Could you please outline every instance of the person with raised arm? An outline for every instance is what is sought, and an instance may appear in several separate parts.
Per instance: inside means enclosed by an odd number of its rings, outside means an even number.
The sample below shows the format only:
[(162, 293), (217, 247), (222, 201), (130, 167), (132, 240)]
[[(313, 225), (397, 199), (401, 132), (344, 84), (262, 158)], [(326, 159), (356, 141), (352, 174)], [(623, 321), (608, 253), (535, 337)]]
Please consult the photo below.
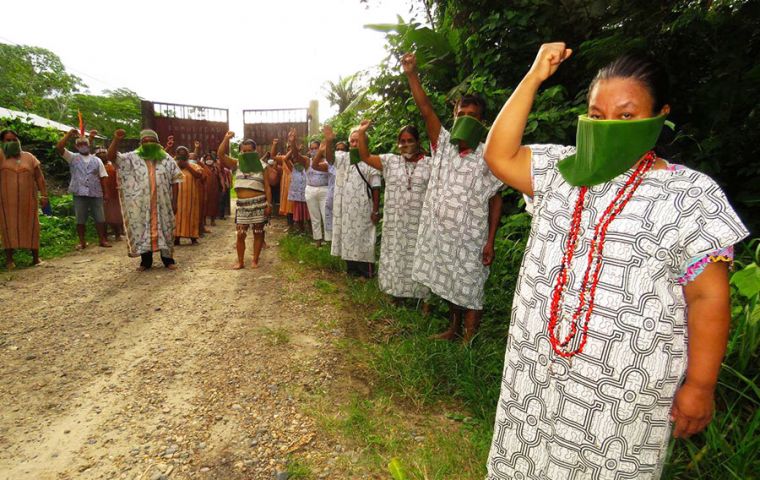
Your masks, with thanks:
[(381, 172), (360, 161), (357, 148), (359, 132), (356, 128), (349, 134), (349, 144), (352, 152), (333, 151), (332, 146), (335, 136), (330, 125), (325, 125), (323, 129), (326, 159), (329, 164), (334, 164), (336, 173), (334, 192), (331, 254), (342, 258), (347, 264), (347, 271), (351, 275), (367, 278), (374, 276), (376, 233), (376, 225), (380, 218), (379, 206), (382, 181)]
[(422, 86), (418, 74), (415, 54), (407, 53), (402, 58), (402, 68), (407, 77), (414, 100), (423, 117), (432, 149), (430, 178), (422, 210), (412, 273), (412, 279), (426, 286), (435, 294), (446, 300), (449, 305), (449, 328), (434, 338), (453, 341), (458, 335), (463, 322), (463, 342), (469, 343), (477, 331), (482, 317), (484, 288), (494, 256), (494, 243), (501, 213), (503, 183), (492, 174), (483, 160), (483, 143), (486, 129), (482, 122), (485, 112), (485, 102), (478, 95), (464, 95), (457, 102), (454, 109), (454, 122), (450, 132), (444, 128)]
[(265, 240), (265, 233), (264, 228), (272, 212), (272, 205), (271, 188), (265, 177), (265, 169), (269, 167), (260, 158), (256, 150), (256, 143), (251, 139), (246, 139), (239, 145), (239, 156), (237, 160), (228, 156), (229, 143), (235, 132), (229, 131), (217, 149), (217, 157), (220, 163), (235, 172), (235, 189), (237, 197), (235, 217), (236, 229), (236, 237), (237, 263), (233, 265), (232, 269), (244, 269), (245, 243), (248, 229), (252, 227), (253, 233), (253, 253), (252, 268), (258, 268), (261, 253)]
[(183, 176), (183, 180), (179, 186), (177, 201), (175, 237), (174, 241), (176, 246), (180, 245), (181, 238), (189, 238), (192, 245), (197, 245), (202, 229), (202, 217), (200, 197), (205, 195), (204, 182), (202, 181), (204, 177), (203, 169), (199, 165), (190, 163), (190, 153), (188, 148), (184, 146), (178, 146), (174, 158)]
[[(72, 194), (76, 223), (76, 229), (79, 242), (76, 248), (82, 250), (87, 247), (86, 236), (86, 224), (89, 217), (93, 219), (101, 247), (111, 247), (107, 240), (104, 207), (104, 199), (108, 194), (106, 187), (108, 174), (102, 161), (94, 154), (91, 140), (95, 139), (97, 132), (93, 130), (88, 138), (75, 129), (71, 129), (57, 142), (56, 151), (69, 165), (70, 173), (70, 180), (68, 192)], [(76, 136), (75, 145), (77, 153), (69, 151), (66, 147), (67, 143)]]
[(404, 298), (427, 300), (430, 289), (412, 279), (412, 273), (420, 218), (430, 176), (430, 158), (421, 150), (419, 132), (415, 126), (409, 125), (402, 127), (398, 133), (397, 142), (398, 153), (391, 153), (379, 155), (370, 154), (366, 132), (372, 123), (368, 120), (363, 120), (359, 126), (358, 149), (361, 160), (381, 172), (385, 181), (385, 192), (383, 214), (383, 226), (378, 273), (378, 282), (382, 291), (392, 296), (397, 303)]
[(117, 129), (107, 152), (107, 159), (115, 164), (120, 188), (119, 192), (127, 239), (128, 253), (130, 257), (142, 257), (138, 271), (144, 271), (152, 267), (154, 252), (159, 252), (162, 262), (166, 268), (173, 270), (177, 268), (173, 255), (174, 247), (175, 215), (177, 208), (178, 185), (183, 179), (182, 173), (176, 163), (162, 147), (155, 131), (147, 129), (140, 132), (140, 146), (132, 152), (120, 153), (118, 147), (125, 134), (125, 130)]
[(537, 478), (660, 478), (671, 434), (682, 439), (703, 430), (713, 417), (715, 387), (727, 342), (730, 319), (728, 272), (734, 245), (748, 234), (718, 185), (706, 175), (661, 158), (657, 143), (670, 110), (668, 75), (660, 65), (646, 57), (622, 56), (600, 70), (589, 86), (587, 113), (578, 119), (576, 146), (550, 145), (522, 145), (523, 132), (538, 89), (573, 53), (563, 42), (542, 45), (532, 66), (499, 113), (486, 142), (485, 158), (494, 175), (527, 196), (532, 206), (532, 227), (514, 296), (501, 391), (488, 466), (488, 479)]

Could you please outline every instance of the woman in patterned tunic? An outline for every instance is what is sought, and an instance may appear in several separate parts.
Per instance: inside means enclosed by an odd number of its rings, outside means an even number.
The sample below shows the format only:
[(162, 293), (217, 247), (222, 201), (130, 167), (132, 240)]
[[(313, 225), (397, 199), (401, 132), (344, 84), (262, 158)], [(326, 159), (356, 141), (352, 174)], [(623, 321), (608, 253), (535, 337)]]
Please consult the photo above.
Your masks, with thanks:
[(412, 272), (420, 218), (430, 175), (430, 158), (420, 150), (419, 133), (416, 127), (408, 125), (400, 130), (397, 141), (400, 154), (370, 155), (367, 144), (366, 131), (371, 122), (364, 119), (359, 128), (358, 147), (361, 160), (381, 172), (385, 181), (385, 198), (378, 279), (381, 290), (397, 299), (403, 298), (426, 299), (430, 292), (428, 288), (412, 279)]
[[(711, 178), (685, 167), (674, 168), (652, 150), (669, 109), (667, 75), (651, 61), (625, 56), (601, 70), (589, 88), (588, 117), (579, 121), (578, 148), (553, 145), (519, 145), (537, 89), (572, 53), (563, 43), (543, 44), (531, 69), (508, 100), (492, 128), (486, 147), (485, 158), (496, 177), (531, 198), (533, 223), (515, 293), (501, 390), (487, 470), (489, 479), (659, 479), (672, 427), (674, 437), (687, 437), (702, 430), (711, 421), (715, 386), (727, 341), (729, 322), (728, 262), (732, 246), (748, 234), (720, 189)], [(657, 125), (652, 138), (638, 141), (637, 128)], [(584, 129), (610, 133), (605, 140), (585, 138)]]

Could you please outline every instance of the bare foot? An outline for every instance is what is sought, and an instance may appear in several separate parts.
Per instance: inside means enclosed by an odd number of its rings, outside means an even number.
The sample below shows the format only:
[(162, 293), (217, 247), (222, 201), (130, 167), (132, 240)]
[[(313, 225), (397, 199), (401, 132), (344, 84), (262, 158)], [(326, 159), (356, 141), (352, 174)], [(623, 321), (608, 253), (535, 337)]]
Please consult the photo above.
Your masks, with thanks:
[(254, 270), (255, 269), (259, 268), (259, 264), (258, 261), (254, 261), (256, 260), (252, 261), (251, 266)]
[(166, 268), (170, 270), (177, 270), (178, 268), (179, 267), (175, 264), (168, 264), (170, 265), (166, 265), (165, 269)]
[(45, 262), (41, 260), (37, 259), (39, 260), (33, 262), (33, 266), (39, 266), (44, 264)]
[(76, 249), (79, 250), (84, 250), (89, 245), (86, 242), (81, 244), (80, 244), (76, 246)]
[(204, 227), (202, 231), (204, 233), (212, 233), (212, 231)]
[(231, 268), (231, 269), (236, 270), (244, 269), (245, 268), (243, 263), (235, 263)]
[(99, 245), (104, 248), (110, 248), (113, 246), (107, 242), (101, 242)]
[(442, 333), (430, 336), (429, 339), (434, 340), (439, 340), (454, 341), (457, 337), (457, 332), (452, 330), (448, 330), (444, 332), (442, 332)]
[(266, 241), (263, 244), (262, 248), (264, 249), (268, 249), (269, 247), (269, 246)]
[(148, 270), (149, 267), (148, 267), (141, 265), (139, 266), (138, 266), (136, 270), (139, 272), (144, 272), (144, 271)]

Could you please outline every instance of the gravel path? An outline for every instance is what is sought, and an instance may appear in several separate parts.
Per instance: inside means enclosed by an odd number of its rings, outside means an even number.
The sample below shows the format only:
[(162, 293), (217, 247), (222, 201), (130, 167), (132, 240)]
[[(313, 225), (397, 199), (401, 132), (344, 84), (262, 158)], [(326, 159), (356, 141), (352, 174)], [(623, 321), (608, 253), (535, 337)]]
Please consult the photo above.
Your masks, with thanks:
[(321, 439), (317, 428), (298, 402), (301, 393), (331, 389), (337, 361), (331, 341), (342, 334), (334, 321), (345, 313), (328, 301), (315, 307), (301, 301), (301, 293), (312, 288), (314, 280), (294, 272), (281, 262), (277, 246), (285, 225), (279, 220), (267, 229), (270, 248), (263, 253), (260, 269), (230, 270), (235, 257), (232, 221), (220, 222), (197, 246), (180, 246), (175, 254), (180, 268), (174, 272), (159, 267), (143, 274), (134, 271), (140, 260), (127, 258), (124, 243), (109, 249), (91, 247), (32, 269), (0, 274), (0, 406), (0, 479), (223, 479), (282, 479), (288, 454), (296, 454), (321, 466), (314, 471), (319, 478), (336, 478), (329, 468), (335, 461), (334, 445)]

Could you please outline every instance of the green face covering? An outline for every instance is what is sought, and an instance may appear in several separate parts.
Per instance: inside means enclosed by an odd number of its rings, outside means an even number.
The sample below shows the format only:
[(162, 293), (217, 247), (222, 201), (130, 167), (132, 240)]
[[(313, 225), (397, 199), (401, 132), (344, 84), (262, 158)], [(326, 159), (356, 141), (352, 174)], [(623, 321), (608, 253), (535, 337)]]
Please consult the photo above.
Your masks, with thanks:
[(665, 115), (641, 120), (593, 120), (582, 114), (579, 118), (577, 133), (577, 153), (558, 162), (558, 169), (566, 181), (573, 186), (592, 186), (608, 182), (634, 166), (643, 155), (654, 147), (665, 122)]
[(13, 140), (15, 141), (3, 142), (2, 147), (5, 157), (16, 157), (20, 155), (21, 151), (21, 145), (19, 140)]
[(354, 165), (360, 163), (361, 160), (358, 148), (350, 148), (349, 153), (350, 164)]
[(140, 145), (136, 152), (140, 157), (146, 160), (157, 161), (161, 160), (165, 158), (166, 154), (161, 145), (157, 143), (151, 143), (153, 142)]
[(260, 160), (260, 155), (256, 152), (246, 152), (239, 155), (238, 163), (240, 170), (244, 173), (259, 173), (263, 171), (263, 166)]
[(458, 145), (460, 141), (469, 147), (473, 149), (477, 148), (479, 143), (485, 138), (488, 130), (480, 121), (468, 115), (464, 115), (456, 118), (450, 133), (451, 144)]

